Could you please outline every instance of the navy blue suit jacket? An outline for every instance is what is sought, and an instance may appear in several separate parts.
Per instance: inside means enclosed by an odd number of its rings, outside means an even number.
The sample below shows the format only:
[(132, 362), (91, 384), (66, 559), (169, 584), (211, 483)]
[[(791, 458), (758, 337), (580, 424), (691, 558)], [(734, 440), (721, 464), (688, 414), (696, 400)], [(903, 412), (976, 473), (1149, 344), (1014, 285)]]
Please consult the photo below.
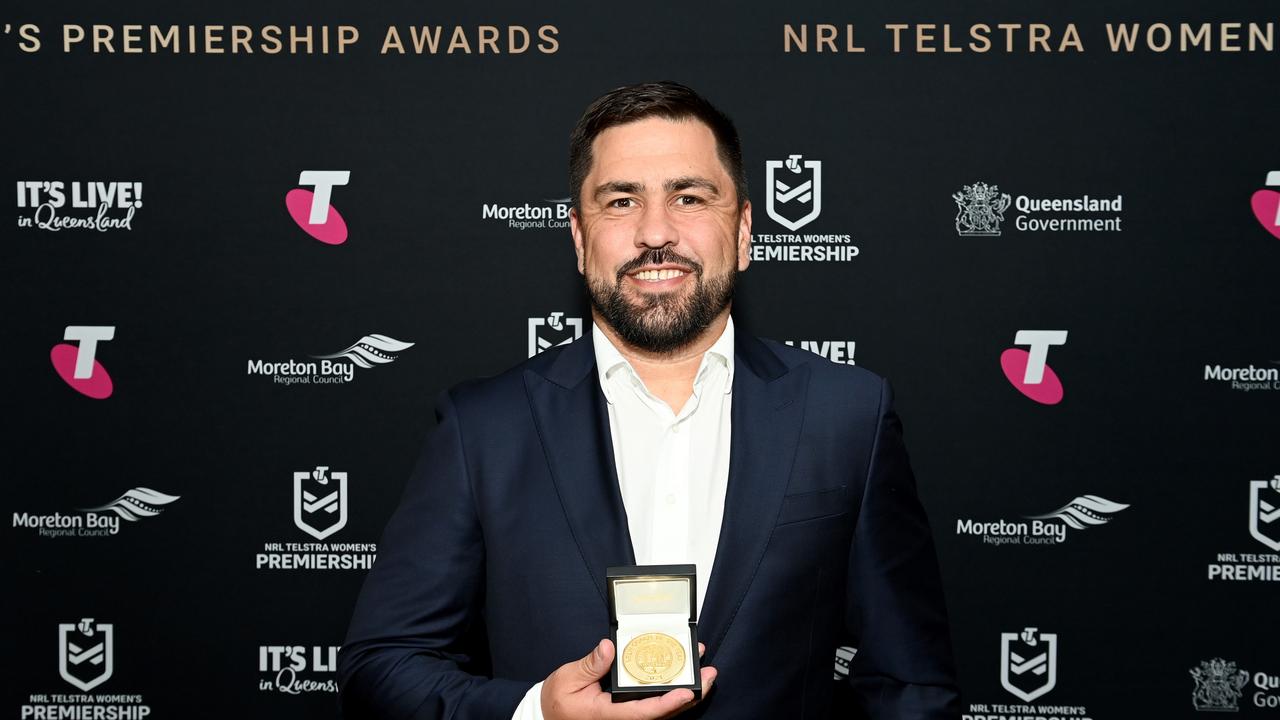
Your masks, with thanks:
[[(867, 716), (883, 720), (959, 719), (959, 701), (935, 551), (885, 381), (862, 369), (830, 363), (813, 353), (739, 334), (735, 352), (730, 473), (717, 555), (699, 619), (699, 637), (707, 646), (704, 662), (720, 670), (714, 691), (681, 718), (814, 718)], [(616, 474), (607, 414), (589, 335), (566, 347), (548, 351), (497, 377), (463, 384), (440, 396), (438, 421), (379, 547), (379, 556), (360, 594), (338, 668), (346, 718), (508, 719), (528, 689), (562, 664), (582, 657), (610, 632), (603, 573), (608, 566), (635, 563)], [(841, 644), (858, 647), (848, 680), (833, 682), (834, 650)]]

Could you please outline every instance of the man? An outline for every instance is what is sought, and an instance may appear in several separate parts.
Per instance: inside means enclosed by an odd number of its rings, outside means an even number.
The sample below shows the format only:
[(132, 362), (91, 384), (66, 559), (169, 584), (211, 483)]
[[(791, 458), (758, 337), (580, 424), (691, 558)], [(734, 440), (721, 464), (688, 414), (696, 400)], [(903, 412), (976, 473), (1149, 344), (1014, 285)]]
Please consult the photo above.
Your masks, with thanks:
[[(735, 275), (749, 265), (751, 215), (739, 142), (731, 121), (690, 89), (670, 82), (621, 87), (591, 104), (570, 138), (571, 231), (592, 304), (593, 333), (566, 347), (550, 350), (495, 378), (464, 384), (440, 396), (438, 422), (380, 546), (380, 556), (363, 587), (339, 663), (343, 707), (349, 718), (660, 718), (679, 713), (706, 718), (814, 718), (863, 714), (886, 720), (959, 718), (948, 631), (931, 535), (916, 493), (887, 383), (870, 373), (736, 332), (730, 314)], [(699, 636), (705, 643), (699, 702), (687, 688), (616, 705), (600, 687), (618, 653), (610, 642), (604, 573), (607, 566), (694, 563), (698, 572)], [(847, 682), (831, 680), (835, 648), (858, 647)]]

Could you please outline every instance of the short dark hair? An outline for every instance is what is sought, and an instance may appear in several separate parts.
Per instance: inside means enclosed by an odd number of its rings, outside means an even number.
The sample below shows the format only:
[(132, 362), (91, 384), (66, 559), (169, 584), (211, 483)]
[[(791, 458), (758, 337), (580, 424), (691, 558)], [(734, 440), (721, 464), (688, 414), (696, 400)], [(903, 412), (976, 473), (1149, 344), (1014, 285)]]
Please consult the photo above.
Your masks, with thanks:
[(673, 121), (696, 120), (708, 126), (716, 139), (718, 156), (732, 178), (740, 207), (747, 201), (747, 181), (742, 159), (741, 143), (732, 120), (691, 88), (671, 81), (664, 81), (629, 85), (615, 89), (595, 100), (585, 111), (570, 134), (569, 175), (571, 196), (575, 206), (580, 208), (582, 186), (593, 162), (592, 145), (595, 138), (606, 129), (652, 117), (658, 117)]

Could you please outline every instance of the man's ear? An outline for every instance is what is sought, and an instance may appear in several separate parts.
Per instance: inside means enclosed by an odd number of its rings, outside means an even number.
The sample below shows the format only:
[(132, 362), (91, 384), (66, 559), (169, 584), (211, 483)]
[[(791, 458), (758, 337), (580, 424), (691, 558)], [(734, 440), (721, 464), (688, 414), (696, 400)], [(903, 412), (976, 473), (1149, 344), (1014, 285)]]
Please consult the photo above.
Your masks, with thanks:
[(582, 232), (581, 221), (579, 216), (577, 207), (572, 207), (569, 214), (571, 234), (573, 239), (576, 257), (577, 257), (577, 269), (580, 274), (585, 274), (585, 266), (584, 237)]
[(743, 203), (738, 226), (738, 238), (737, 247), (738, 271), (745, 271), (750, 263), (751, 233), (752, 221), (751, 204), (749, 200)]

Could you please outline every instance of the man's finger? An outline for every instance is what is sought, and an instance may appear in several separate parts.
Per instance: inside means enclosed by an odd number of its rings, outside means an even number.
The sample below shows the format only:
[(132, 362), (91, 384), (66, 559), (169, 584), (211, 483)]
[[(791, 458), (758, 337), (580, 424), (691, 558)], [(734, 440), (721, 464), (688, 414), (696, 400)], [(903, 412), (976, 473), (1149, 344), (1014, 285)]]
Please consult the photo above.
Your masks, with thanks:
[(710, 665), (701, 669), (702, 698), (705, 698), (711, 690), (718, 675), (718, 670)]
[(611, 642), (607, 639), (602, 639), (593, 650), (577, 662), (570, 665), (574, 670), (571, 684), (574, 691), (588, 686), (596, 682), (608, 672), (613, 661), (614, 650)]
[(706, 648), (705, 644), (701, 642), (698, 643), (699, 655), (700, 658), (704, 656)]
[[(661, 718), (667, 718), (692, 706), (693, 702), (693, 694), (690, 690), (682, 688), (670, 691), (661, 696), (655, 697), (613, 705), (611, 709), (615, 709), (621, 712), (615, 717), (624, 718), (628, 720), (655, 720)], [(611, 712), (610, 717), (614, 717)]]

